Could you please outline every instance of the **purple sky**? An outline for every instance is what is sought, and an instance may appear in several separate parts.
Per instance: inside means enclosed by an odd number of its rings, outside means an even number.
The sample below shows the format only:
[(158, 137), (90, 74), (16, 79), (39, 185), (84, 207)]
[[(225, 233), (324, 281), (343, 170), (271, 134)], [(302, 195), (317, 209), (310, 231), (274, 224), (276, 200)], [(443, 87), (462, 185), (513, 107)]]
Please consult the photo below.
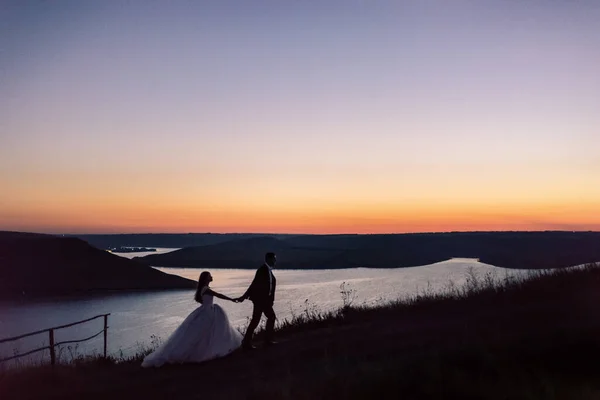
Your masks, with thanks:
[[(440, 215), (440, 227), (461, 229), (461, 218), (478, 222), (475, 227), (496, 228), (506, 215), (518, 227), (598, 229), (600, 220), (600, 180), (600, 2), (596, 1), (216, 1), (3, 1), (0, 10), (0, 229), (63, 231), (254, 229), (328, 231), (378, 230), (435, 229), (427, 215)], [(310, 215), (360, 218), (347, 226), (299, 223)], [(233, 213), (241, 223), (226, 219)], [(178, 212), (177, 222), (168, 218)], [(406, 214), (414, 217), (407, 226)]]

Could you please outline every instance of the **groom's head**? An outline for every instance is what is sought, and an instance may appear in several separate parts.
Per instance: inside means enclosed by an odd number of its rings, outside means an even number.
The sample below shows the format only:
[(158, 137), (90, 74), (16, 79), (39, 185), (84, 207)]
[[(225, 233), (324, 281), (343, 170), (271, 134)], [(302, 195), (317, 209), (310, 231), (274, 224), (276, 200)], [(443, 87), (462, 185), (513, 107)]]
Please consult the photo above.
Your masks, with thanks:
[(269, 266), (274, 267), (276, 263), (276, 257), (275, 253), (271, 252), (269, 252), (265, 254), (265, 261)]

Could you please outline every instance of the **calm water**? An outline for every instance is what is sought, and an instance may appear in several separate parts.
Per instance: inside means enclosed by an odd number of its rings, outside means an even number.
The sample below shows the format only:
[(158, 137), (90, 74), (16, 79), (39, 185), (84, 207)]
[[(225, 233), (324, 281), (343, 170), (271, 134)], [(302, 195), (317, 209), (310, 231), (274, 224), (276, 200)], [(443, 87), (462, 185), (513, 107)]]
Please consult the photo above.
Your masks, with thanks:
[[(169, 335), (198, 304), (193, 301), (193, 290), (145, 292), (105, 295), (85, 298), (53, 299), (29, 303), (9, 302), (0, 302), (0, 338), (6, 337), (72, 322), (103, 313), (110, 313), (109, 322), (108, 351), (113, 354), (134, 354), (142, 343), (150, 344), (152, 334), (165, 340)], [(374, 304), (425, 290), (439, 291), (447, 287), (450, 281), (459, 286), (464, 283), (469, 270), (479, 275), (490, 272), (502, 278), (508, 273), (521, 273), (492, 266), (470, 259), (454, 259), (430, 265), (399, 269), (368, 269), (364, 268), (327, 270), (275, 270), (278, 281), (275, 310), (279, 319), (289, 318), (294, 313), (301, 313), (308, 307), (324, 310), (336, 308), (342, 305), (340, 286), (344, 281), (347, 288), (355, 291), (356, 303)], [(240, 296), (249, 285), (254, 275), (254, 270), (243, 270), (213, 269), (214, 281), (211, 285), (214, 290), (232, 296)], [(241, 304), (215, 299), (227, 312), (233, 325), (241, 328), (245, 327), (252, 308), (251, 302), (247, 301)], [(102, 320), (98, 319), (83, 325), (56, 331), (56, 341), (84, 338), (102, 330)], [(0, 344), (0, 355), (11, 355), (15, 349), (22, 352), (48, 343), (47, 333), (8, 344)], [(96, 339), (80, 344), (76, 351), (80, 354), (102, 350), (102, 334)], [(196, 280), (201, 270), (186, 268), (156, 268), (166, 272)], [(33, 359), (48, 358), (47, 354), (37, 353)], [(131, 258), (141, 253), (128, 253), (121, 255)], [(69, 349), (63, 349), (63, 356), (68, 353)], [(160, 249), (161, 253), (173, 249)]]

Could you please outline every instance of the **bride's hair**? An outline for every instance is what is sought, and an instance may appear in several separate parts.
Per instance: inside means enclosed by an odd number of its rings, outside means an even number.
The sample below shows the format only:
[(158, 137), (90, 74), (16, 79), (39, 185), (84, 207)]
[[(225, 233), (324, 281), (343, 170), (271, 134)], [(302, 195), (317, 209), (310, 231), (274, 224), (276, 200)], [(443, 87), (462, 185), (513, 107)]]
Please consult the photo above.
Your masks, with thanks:
[(200, 274), (199, 278), (197, 288), (195, 295), (195, 301), (196, 301), (202, 304), (202, 293), (201, 295), (202, 288), (208, 285), (208, 279), (210, 275), (208, 271), (204, 271)]

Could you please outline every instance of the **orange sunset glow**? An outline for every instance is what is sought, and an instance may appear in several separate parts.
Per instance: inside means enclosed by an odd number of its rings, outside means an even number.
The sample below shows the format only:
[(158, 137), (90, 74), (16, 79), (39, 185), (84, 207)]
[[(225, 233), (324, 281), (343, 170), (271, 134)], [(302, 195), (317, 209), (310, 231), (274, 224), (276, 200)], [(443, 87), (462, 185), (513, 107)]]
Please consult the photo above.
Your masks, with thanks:
[(206, 232), (325, 233), (372, 233), (492, 230), (599, 230), (600, 224), (600, 82), (598, 76), (600, 33), (597, 22), (583, 11), (554, 5), (541, 9), (514, 4), (488, 8), (477, 5), (444, 5), (435, 10), (393, 3), (367, 11), (357, 3), (341, 9), (283, 5), (270, 9), (274, 18), (266, 20), (258, 8), (239, 14), (223, 5), (188, 4), (163, 10), (157, 5), (115, 7), (99, 2), (89, 8), (75, 2), (64, 9), (7, 10), (0, 33), (0, 66), (5, 73), (0, 80), (0, 229), (55, 233)]

